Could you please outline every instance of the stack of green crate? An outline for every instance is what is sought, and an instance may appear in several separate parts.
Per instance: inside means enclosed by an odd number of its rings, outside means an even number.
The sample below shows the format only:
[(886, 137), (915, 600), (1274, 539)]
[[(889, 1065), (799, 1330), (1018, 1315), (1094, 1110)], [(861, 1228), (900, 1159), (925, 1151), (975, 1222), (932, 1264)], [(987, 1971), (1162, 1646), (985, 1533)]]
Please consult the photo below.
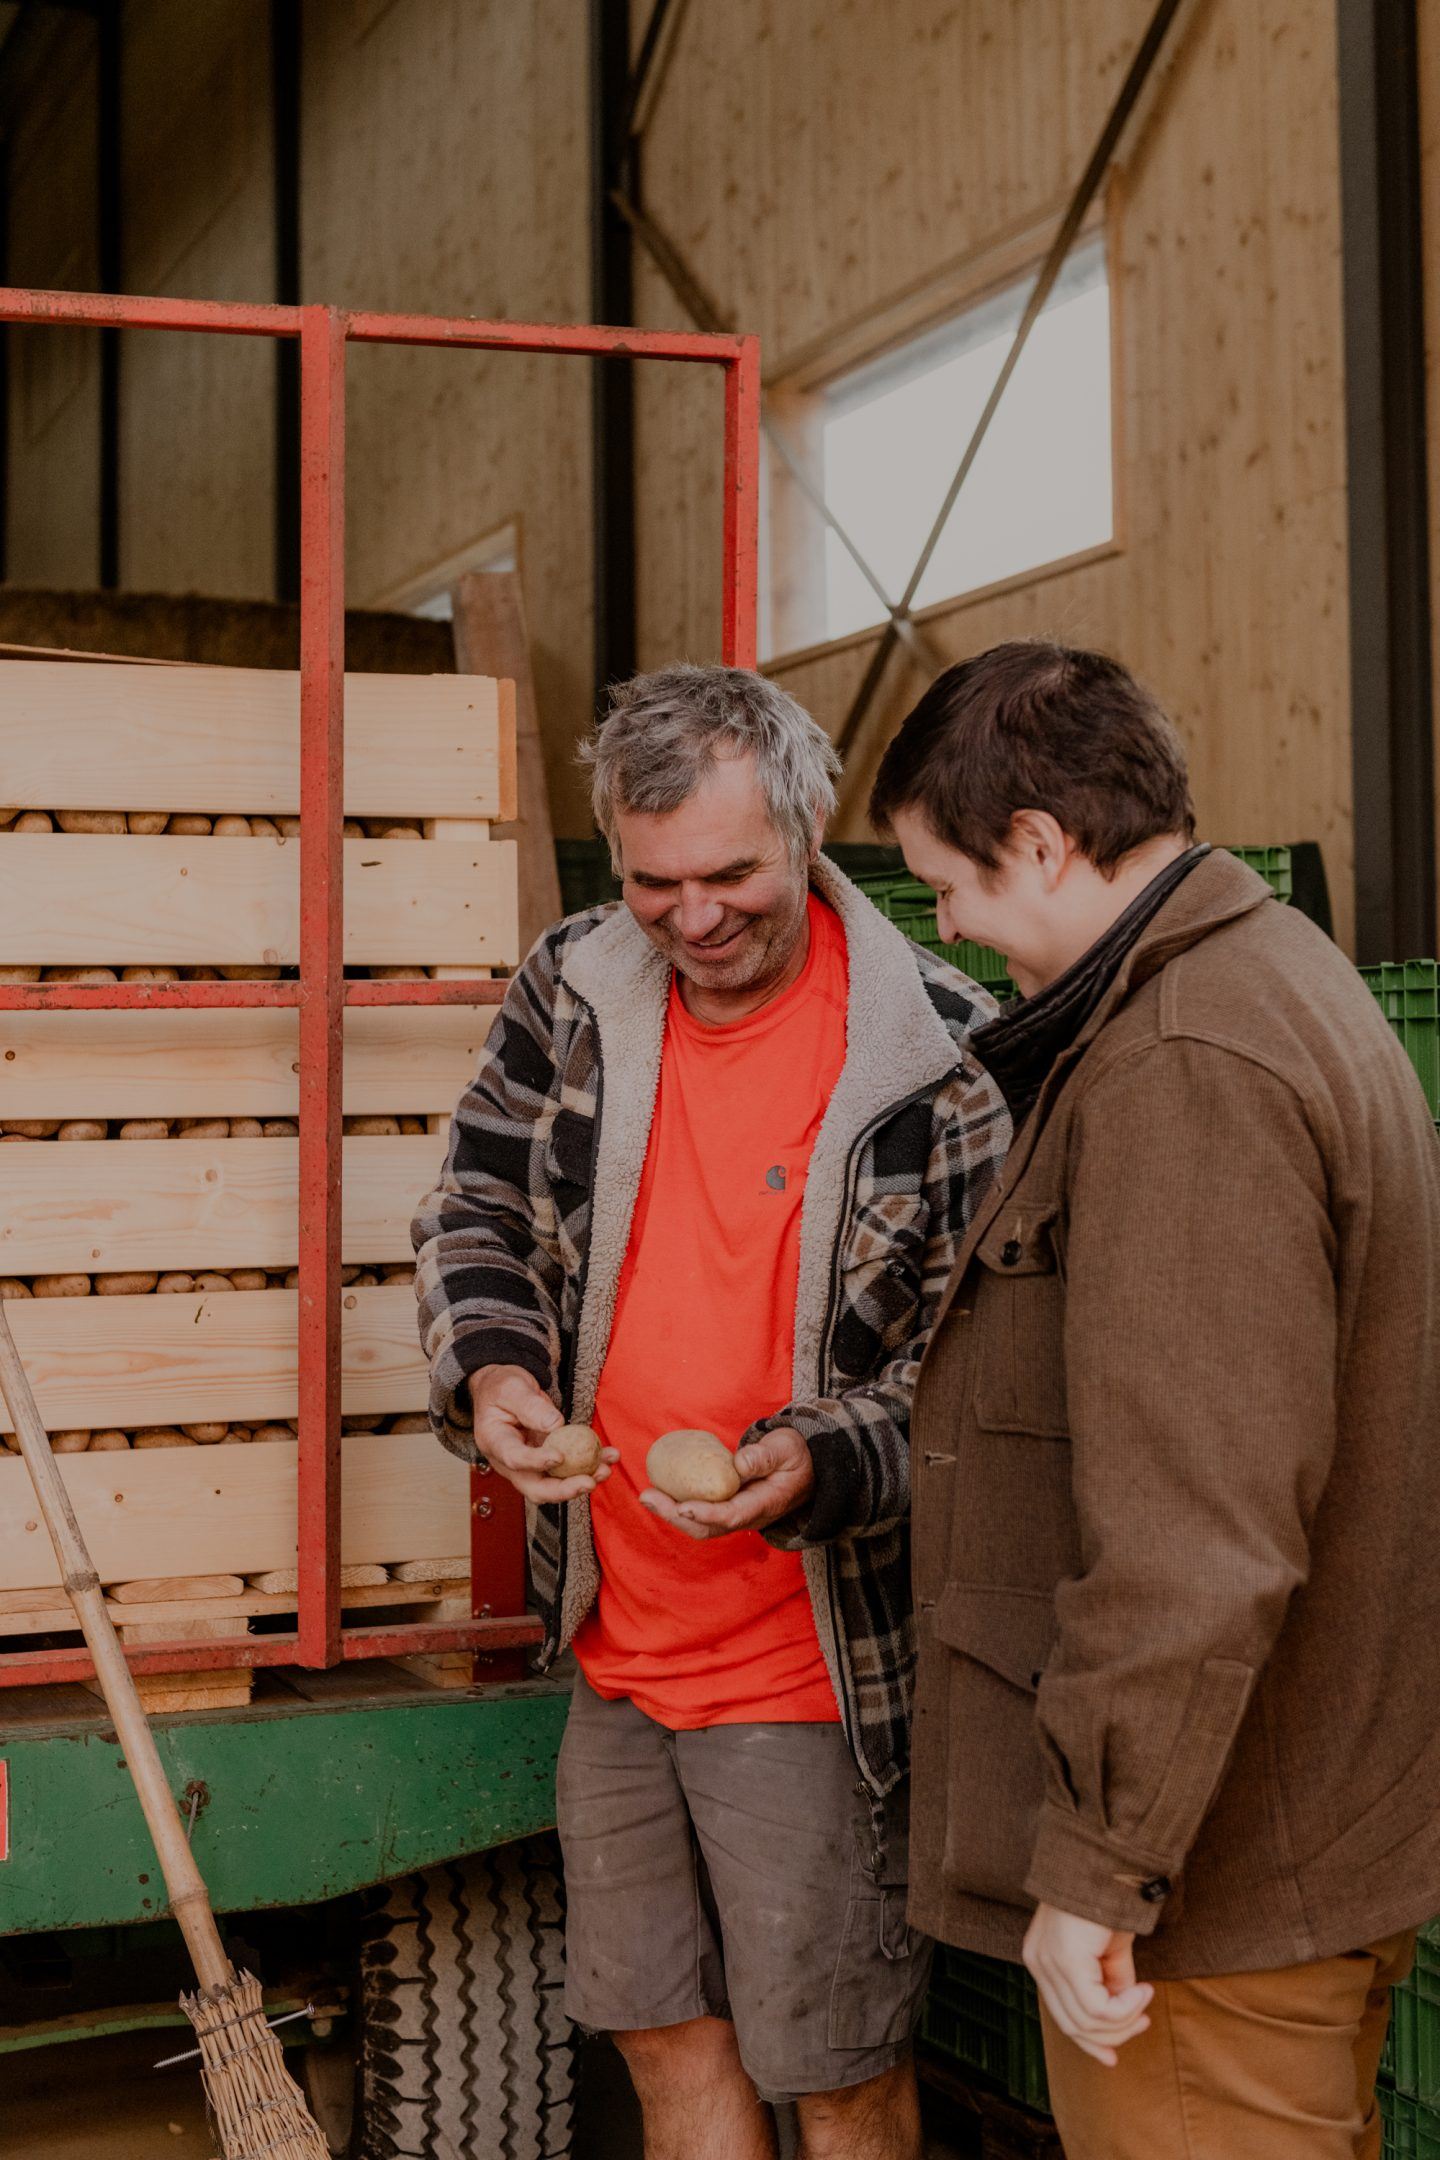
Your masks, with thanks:
[(1391, 2020), (1380, 2072), (1380, 2103), (1385, 2126), (1384, 2160), (1440, 2160), (1440, 1921), (1421, 1929), (1412, 1974), (1393, 1991)]
[(1426, 1093), (1432, 1115), (1440, 1126), (1440, 962), (1432, 959), (1385, 963), (1361, 968), (1361, 973), (1413, 1063)]
[[(1016, 994), (1003, 957), (991, 948), (968, 941), (947, 943), (939, 937), (934, 890), (906, 872), (892, 870), (854, 871), (854, 880), (882, 913), (915, 942), (960, 970), (1003, 1002)], [(1289, 902), (1293, 892), (1292, 856), (1289, 846), (1232, 848), (1228, 851), (1265, 877), (1281, 902)]]
[(938, 1946), (931, 1989), (924, 2005), (919, 2035), (921, 2046), (962, 2070), (973, 2072), (1021, 2104), (1041, 2112), (1050, 2111), (1038, 2003), (1034, 1983), (1022, 1966), (942, 1946)]

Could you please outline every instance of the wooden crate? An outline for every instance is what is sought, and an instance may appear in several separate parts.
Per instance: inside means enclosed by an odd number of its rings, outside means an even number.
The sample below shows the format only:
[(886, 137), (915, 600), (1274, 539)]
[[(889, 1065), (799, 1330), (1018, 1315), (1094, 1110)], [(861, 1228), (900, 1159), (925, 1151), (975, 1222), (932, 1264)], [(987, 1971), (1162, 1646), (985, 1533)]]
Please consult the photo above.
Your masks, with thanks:
[[(7, 1311), (48, 1425), (58, 1433), (284, 1428), (297, 1412), (296, 1314), (298, 1026), (293, 1010), (0, 1013), (0, 1279), (43, 1292), (84, 1287), (86, 1295), (16, 1294)], [(298, 676), (282, 672), (57, 661), (0, 662), (0, 971), (72, 968), (289, 969), (298, 961)], [(485, 973), (517, 962), (515, 846), (490, 840), (489, 822), (514, 815), (514, 710), (510, 686), (475, 677), (356, 677), (346, 683), (346, 967)], [(408, 1220), (438, 1171), (444, 1121), (474, 1069), (494, 1008), (354, 1008), (345, 1013), (344, 1114), (386, 1128), (346, 1132), (342, 1258), (360, 1277), (344, 1290), (342, 1412), (346, 1425), (418, 1424), (428, 1391), (415, 1325)], [(232, 1444), (225, 1442), (67, 1452), (61, 1464), (103, 1582), (119, 1587), (127, 1640), (245, 1631), (260, 1614), (295, 1608), (274, 1573), (296, 1567), (296, 1444), (292, 1436)], [(468, 1473), (423, 1430), (345, 1430), (342, 1560), (364, 1574), (355, 1610), (452, 1612), (468, 1536)], [(0, 1650), (67, 1633), (55, 1561), (18, 1455), (0, 1453)], [(249, 1673), (221, 1672), (145, 1682), (156, 1707), (210, 1707), (248, 1694)], [(96, 1121), (107, 1137), (41, 1137), (5, 1126)], [(262, 822), (250, 830), (156, 830), (161, 817)], [(117, 1137), (129, 1120), (170, 1121), (169, 1138)], [(223, 1590), (185, 1599), (172, 1579), (225, 1578)], [(156, 1294), (152, 1279), (200, 1277), (174, 1294)], [(179, 1121), (218, 1121), (222, 1129), (176, 1136)]]

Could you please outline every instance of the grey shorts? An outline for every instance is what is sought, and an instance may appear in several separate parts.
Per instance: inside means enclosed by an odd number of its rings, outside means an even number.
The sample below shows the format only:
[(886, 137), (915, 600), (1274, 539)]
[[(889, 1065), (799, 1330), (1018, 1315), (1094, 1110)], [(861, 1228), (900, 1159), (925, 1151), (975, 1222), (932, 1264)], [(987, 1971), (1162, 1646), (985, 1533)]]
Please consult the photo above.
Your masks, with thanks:
[(566, 2010), (578, 2024), (597, 2031), (666, 2028), (706, 2014), (732, 2019), (743, 2064), (764, 2099), (774, 2101), (849, 2087), (888, 2070), (907, 2055), (929, 1973), (932, 1944), (907, 1925), (907, 1790), (887, 1801), (880, 1858), (870, 1804), (838, 1724), (732, 1724), (674, 1734), (625, 1700), (605, 1702), (578, 1675), (558, 1768), (558, 1817), (567, 1888)]

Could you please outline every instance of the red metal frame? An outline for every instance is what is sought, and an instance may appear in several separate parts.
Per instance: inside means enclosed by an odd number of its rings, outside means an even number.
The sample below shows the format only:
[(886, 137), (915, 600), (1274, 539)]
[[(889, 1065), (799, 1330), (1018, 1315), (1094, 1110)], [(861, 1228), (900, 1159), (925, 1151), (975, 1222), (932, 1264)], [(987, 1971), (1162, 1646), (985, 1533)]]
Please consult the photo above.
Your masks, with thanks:
[[(127, 1654), (138, 1673), (298, 1664), (317, 1668), (359, 1658), (471, 1648), (501, 1677), (507, 1664), (490, 1656), (538, 1640), (538, 1625), (524, 1614), (523, 1510), (509, 1485), (476, 1472), (471, 1481), (472, 1621), (346, 1630), (340, 1622), (340, 1264), (343, 1011), (346, 1005), (499, 1003), (506, 985), (495, 980), (347, 982), (343, 975), (344, 401), (346, 347), (352, 343), (405, 344), (719, 365), (725, 373), (722, 659), (731, 666), (756, 664), (760, 380), (757, 338), (498, 321), (0, 288), (0, 322), (163, 330), (297, 339), (301, 373), (301, 929), (299, 981), (278, 983), (0, 984), (0, 1010), (297, 1007), (300, 1033), (298, 1617), (295, 1633), (160, 1645)], [(0, 1656), (0, 1687), (85, 1679), (94, 1673), (88, 1651), (78, 1648)]]

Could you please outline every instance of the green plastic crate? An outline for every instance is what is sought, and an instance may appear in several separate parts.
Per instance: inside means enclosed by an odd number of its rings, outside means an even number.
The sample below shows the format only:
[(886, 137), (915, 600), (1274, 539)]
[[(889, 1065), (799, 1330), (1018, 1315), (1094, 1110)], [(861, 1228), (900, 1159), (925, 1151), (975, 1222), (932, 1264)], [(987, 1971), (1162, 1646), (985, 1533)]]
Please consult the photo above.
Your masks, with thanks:
[(1022, 1966), (942, 1946), (938, 1947), (930, 1992), (922, 2011), (920, 2041), (963, 2069), (976, 2072), (1000, 2086), (1014, 2100), (1041, 2113), (1050, 2111), (1038, 2003), (1034, 1983)]
[(1016, 993), (1002, 956), (992, 949), (969, 941), (948, 944), (939, 937), (934, 889), (905, 872), (882, 871), (857, 873), (854, 881), (880, 911), (910, 938), (1003, 999)]
[(1415, 2099), (1382, 2085), (1378, 2094), (1383, 2122), (1383, 2160), (1440, 2160), (1440, 2115)]
[(1412, 1973), (1393, 1991), (1391, 2016), (1381, 2068), (1382, 2080), (1401, 2094), (1433, 2107), (1440, 2104), (1440, 1922), (1433, 1922), (1420, 1931)]
[(1231, 846), (1226, 850), (1266, 879), (1278, 899), (1288, 903), (1293, 897), (1294, 884), (1291, 847), (1286, 846), (1252, 847)]
[(1440, 962), (1432, 959), (1378, 964), (1359, 970), (1417, 1070), (1433, 1116), (1440, 1122)]

